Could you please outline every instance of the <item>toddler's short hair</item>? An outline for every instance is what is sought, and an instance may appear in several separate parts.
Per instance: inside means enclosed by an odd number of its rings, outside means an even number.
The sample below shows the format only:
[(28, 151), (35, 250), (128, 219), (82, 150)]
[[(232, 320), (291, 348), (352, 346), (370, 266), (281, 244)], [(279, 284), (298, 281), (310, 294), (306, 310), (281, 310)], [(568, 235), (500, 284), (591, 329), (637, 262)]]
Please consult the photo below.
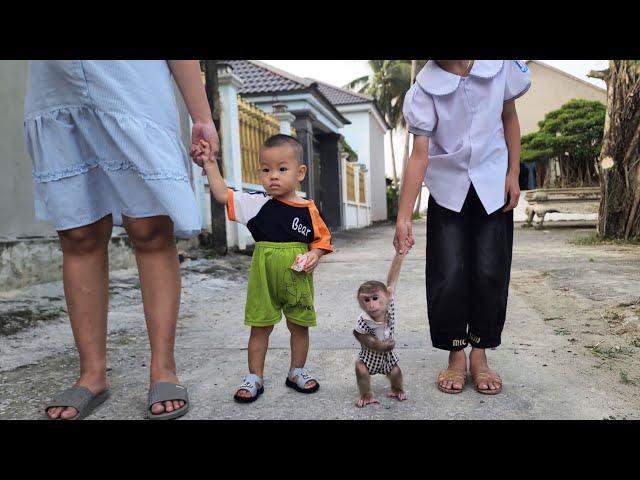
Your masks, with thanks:
[(269, 148), (278, 147), (284, 145), (288, 145), (294, 150), (296, 158), (299, 164), (303, 164), (303, 148), (301, 143), (294, 137), (289, 135), (283, 134), (276, 134), (266, 139), (263, 144), (261, 148)]
[(383, 282), (372, 280), (374, 281), (368, 281), (363, 283), (359, 288), (357, 294), (357, 298), (362, 294), (372, 294), (379, 290), (383, 291), (385, 294), (387, 291), (387, 287)]

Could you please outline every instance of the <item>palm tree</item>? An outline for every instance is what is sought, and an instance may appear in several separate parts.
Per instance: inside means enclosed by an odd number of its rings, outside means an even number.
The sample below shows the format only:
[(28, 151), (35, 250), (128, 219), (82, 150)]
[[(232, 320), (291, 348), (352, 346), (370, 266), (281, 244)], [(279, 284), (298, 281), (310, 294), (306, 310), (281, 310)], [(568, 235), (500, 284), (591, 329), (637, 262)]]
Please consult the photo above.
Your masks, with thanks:
[(393, 182), (397, 186), (398, 180), (393, 143), (393, 131), (400, 124), (404, 125), (402, 110), (404, 95), (410, 86), (411, 74), (411, 65), (409, 60), (369, 60), (369, 65), (371, 69), (371, 74), (358, 78), (347, 84), (345, 88), (372, 96), (383, 114), (387, 123), (391, 126), (390, 133), (393, 175)]

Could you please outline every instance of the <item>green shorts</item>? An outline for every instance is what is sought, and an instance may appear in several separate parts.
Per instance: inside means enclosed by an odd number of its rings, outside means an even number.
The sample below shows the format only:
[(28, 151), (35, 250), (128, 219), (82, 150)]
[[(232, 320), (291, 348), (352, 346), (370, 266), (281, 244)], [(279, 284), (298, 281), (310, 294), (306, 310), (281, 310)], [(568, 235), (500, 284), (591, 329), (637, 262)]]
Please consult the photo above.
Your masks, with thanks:
[(295, 272), (290, 267), (295, 260), (296, 255), (308, 252), (308, 244), (293, 242), (272, 242), (258, 241), (255, 246), (250, 268), (245, 311), (245, 325), (264, 327), (274, 325), (280, 321), (283, 313), (289, 321), (305, 327), (316, 326), (316, 317), (313, 301), (313, 275), (302, 272)]

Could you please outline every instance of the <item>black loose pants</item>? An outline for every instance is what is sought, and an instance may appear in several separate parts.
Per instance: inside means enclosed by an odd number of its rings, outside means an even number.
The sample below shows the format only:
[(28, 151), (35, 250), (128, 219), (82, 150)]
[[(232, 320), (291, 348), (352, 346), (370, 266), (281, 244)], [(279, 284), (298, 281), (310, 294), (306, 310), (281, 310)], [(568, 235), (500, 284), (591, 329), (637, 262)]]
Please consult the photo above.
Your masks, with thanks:
[(460, 213), (442, 207), (430, 196), (428, 204), (427, 225), (426, 283), (427, 305), (431, 339), (434, 347), (446, 350), (461, 350), (469, 344), (481, 348), (493, 348), (501, 344), (501, 335), (505, 320), (512, 255), (513, 235), (513, 210), (504, 213), (501, 208), (491, 214), (487, 214), (472, 184)]

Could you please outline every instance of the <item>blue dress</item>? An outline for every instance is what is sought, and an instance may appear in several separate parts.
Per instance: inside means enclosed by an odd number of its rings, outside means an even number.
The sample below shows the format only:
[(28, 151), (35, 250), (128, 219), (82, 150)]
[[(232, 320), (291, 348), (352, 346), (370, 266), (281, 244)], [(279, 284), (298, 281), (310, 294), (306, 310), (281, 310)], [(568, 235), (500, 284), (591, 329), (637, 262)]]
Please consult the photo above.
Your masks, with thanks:
[(91, 60), (29, 61), (24, 123), (26, 144), (33, 163), (36, 218), (51, 222), (58, 231), (90, 224), (112, 213), (114, 225), (122, 225), (122, 215), (135, 218), (167, 215), (173, 220), (175, 236), (189, 237), (200, 232), (202, 224), (188, 172), (189, 158), (181, 140), (179, 119), (169, 67), (165, 60), (95, 61)]

